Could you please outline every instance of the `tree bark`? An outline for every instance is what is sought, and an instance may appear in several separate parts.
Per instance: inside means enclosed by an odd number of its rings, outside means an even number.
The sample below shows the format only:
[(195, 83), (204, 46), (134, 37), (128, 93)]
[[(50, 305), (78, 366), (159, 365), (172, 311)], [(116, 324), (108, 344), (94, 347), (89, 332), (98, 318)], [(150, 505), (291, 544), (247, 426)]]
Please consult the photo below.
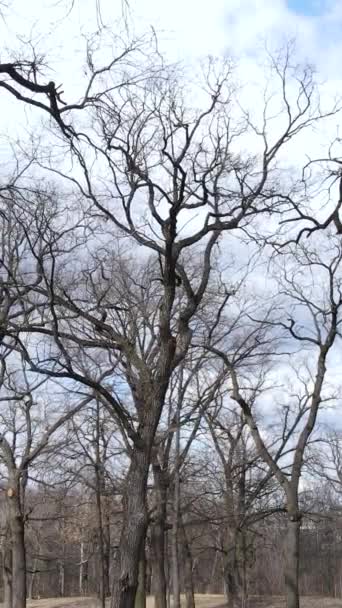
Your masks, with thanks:
[(226, 550), (224, 558), (224, 573), (227, 602), (228, 608), (241, 608), (241, 598), (240, 594), (241, 590), (241, 579), (237, 554), (238, 548), (237, 530), (229, 528), (226, 531)]
[(108, 597), (110, 594), (110, 584), (109, 580), (110, 572), (110, 564), (111, 558), (110, 545), (111, 541), (110, 528), (110, 516), (106, 508), (105, 517), (106, 521), (104, 527), (104, 589), (105, 597)]
[(84, 595), (84, 585), (83, 587), (84, 579), (84, 543), (82, 540), (80, 543), (80, 557), (79, 578), (79, 594), (80, 596)]
[(59, 562), (58, 566), (59, 574), (59, 591), (60, 597), (64, 597), (65, 595), (65, 562), (63, 557)]
[(239, 535), (239, 545), (240, 561), (241, 563), (239, 568), (240, 572), (239, 578), (240, 584), (241, 608), (245, 608), (247, 606), (248, 596), (248, 587), (247, 564), (247, 554), (246, 531), (242, 530)]
[(167, 608), (167, 588), (165, 570), (165, 535), (164, 528), (158, 521), (152, 524), (151, 533), (151, 542), (152, 564), (152, 587), (153, 591), (155, 608)]
[(180, 513), (180, 473), (179, 466), (180, 444), (180, 407), (178, 403), (177, 412), (176, 448), (175, 461), (174, 490), (173, 503), (173, 518), (171, 535), (172, 567), (173, 597), (173, 608), (181, 608), (180, 589), (180, 576), (179, 553), (179, 535)]
[[(178, 526), (176, 527), (174, 523), (171, 534), (171, 543), (172, 565), (172, 594), (173, 600), (172, 604), (173, 608), (181, 608), (180, 597), (180, 588), (179, 565), (178, 540)], [(176, 515), (173, 516), (176, 517)]]
[(235, 581), (232, 564), (232, 560), (225, 554), (224, 561), (224, 574), (226, 595), (228, 608), (237, 608), (237, 598), (235, 585)]
[(7, 529), (2, 552), (3, 554), (3, 576), (4, 598), (4, 608), (12, 608), (13, 603), (12, 592), (12, 552), (9, 535), (9, 530)]
[(114, 579), (112, 593), (111, 608), (134, 608), (138, 577), (139, 563), (142, 547), (145, 539), (148, 521), (148, 515), (146, 505), (146, 489), (149, 467), (150, 453), (146, 450), (138, 450), (133, 455), (127, 476), (123, 498), (123, 522), (117, 557), (116, 575)]
[(100, 604), (102, 608), (105, 608), (106, 596), (106, 574), (105, 551), (105, 545), (103, 519), (102, 499), (102, 495), (105, 489), (105, 482), (103, 472), (103, 464), (101, 460), (100, 441), (100, 405), (97, 400), (96, 409), (96, 456), (95, 467), (96, 489), (96, 506), (98, 525), (98, 540), (100, 564), (99, 589), (99, 594)]
[(38, 562), (37, 557), (34, 561), (34, 563), (31, 575), (28, 593), (28, 599), (32, 600), (33, 598), (33, 594), (34, 586), (36, 575)]
[(179, 529), (180, 537), (180, 541), (182, 549), (182, 565), (184, 585), (185, 597), (185, 604), (186, 608), (195, 608), (194, 588), (193, 583), (193, 566), (192, 557), (188, 540), (184, 523), (182, 517), (180, 517), (180, 524)]
[(138, 584), (136, 592), (134, 608), (146, 608), (146, 567), (145, 546), (142, 547), (141, 556), (139, 562), (138, 580)]
[[(98, 522), (99, 528), (98, 533), (99, 555), (100, 568), (99, 585), (98, 589), (100, 604), (102, 608), (105, 608), (106, 592), (106, 565), (105, 561), (104, 538), (102, 522), (101, 508), (98, 504)], [(97, 503), (101, 502), (101, 498), (98, 494), (97, 499)]]
[(26, 576), (26, 561), (25, 538), (25, 528), (23, 508), (23, 495), (25, 486), (21, 483), (20, 476), (14, 467), (9, 476), (6, 500), (7, 515), (8, 519), (9, 543), (12, 555), (12, 569), (11, 582), (12, 608), (26, 608), (27, 585)]
[(12, 608), (26, 608), (26, 562), (25, 539), (24, 522), (20, 507), (18, 496), (14, 496), (9, 500), (11, 501), (10, 512), (10, 523), (12, 547)]
[(300, 604), (299, 593), (299, 545), (300, 535), (301, 519), (299, 515), (290, 515), (288, 519), (285, 547), (285, 582), (286, 604), (287, 608), (299, 608)]
[(167, 608), (167, 586), (165, 568), (165, 539), (166, 515), (167, 499), (167, 479), (165, 479), (165, 474), (161, 468), (156, 456), (153, 466), (153, 471), (155, 494), (155, 516), (150, 528), (151, 533), (150, 538), (151, 543), (152, 565), (152, 579), (155, 608)]

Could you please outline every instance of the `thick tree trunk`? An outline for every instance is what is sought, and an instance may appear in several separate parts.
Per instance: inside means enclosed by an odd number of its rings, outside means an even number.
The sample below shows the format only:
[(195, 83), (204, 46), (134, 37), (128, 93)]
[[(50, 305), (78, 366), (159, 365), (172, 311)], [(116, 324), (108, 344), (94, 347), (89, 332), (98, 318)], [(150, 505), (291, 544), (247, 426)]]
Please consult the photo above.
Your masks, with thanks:
[(59, 595), (64, 598), (65, 594), (65, 554), (66, 550), (65, 543), (65, 521), (63, 517), (60, 521), (60, 534), (62, 541), (62, 545), (61, 558), (58, 563), (58, 571), (59, 577), (58, 575), (59, 587)]
[(300, 536), (301, 518), (297, 513), (296, 515), (289, 515), (287, 526), (287, 530), (285, 546), (285, 582), (286, 604), (287, 608), (299, 608), (300, 604), (299, 595), (299, 544)]
[(12, 592), (12, 550), (10, 544), (9, 534), (7, 530), (3, 548), (3, 577), (4, 599), (4, 608), (12, 608), (13, 603)]
[(110, 583), (109, 579), (110, 573), (110, 560), (111, 562), (110, 547), (111, 538), (110, 535), (110, 523), (109, 519), (110, 517), (108, 512), (105, 513), (106, 521), (104, 528), (104, 589), (105, 597), (108, 597), (110, 594)]
[(146, 596), (148, 596), (152, 594), (152, 569), (151, 558), (149, 554), (149, 559), (146, 558), (146, 572), (145, 576), (146, 588)]
[(100, 604), (102, 608), (105, 608), (106, 594), (106, 571), (105, 548), (104, 531), (103, 524), (102, 509), (101, 492), (101, 488), (99, 483), (97, 483), (96, 494), (97, 515), (98, 521), (98, 534), (99, 556), (100, 567), (99, 586), (99, 594)]
[(182, 549), (181, 556), (182, 554), (182, 565), (184, 585), (185, 599), (185, 604), (186, 608), (195, 608), (194, 588), (193, 583), (193, 566), (192, 557), (184, 523), (182, 517), (180, 517), (180, 523), (179, 530), (180, 536), (180, 541)]
[(179, 551), (179, 538), (180, 516), (180, 474), (179, 465), (180, 443), (180, 426), (179, 422), (180, 416), (180, 410), (178, 406), (177, 415), (176, 446), (175, 463), (174, 489), (173, 504), (173, 516), (171, 536), (172, 568), (173, 596), (173, 608), (181, 608), (180, 587), (180, 574)]
[(136, 592), (134, 608), (146, 608), (146, 565), (145, 548), (144, 545), (141, 552), (141, 556), (139, 561), (138, 578), (138, 584)]
[(165, 570), (165, 537), (164, 526), (158, 522), (152, 524), (151, 533), (151, 541), (152, 563), (152, 587), (154, 598), (155, 608), (167, 608), (167, 588)]
[(227, 542), (226, 549), (226, 553), (224, 559), (224, 573), (227, 602), (228, 608), (241, 608), (241, 598), (240, 594), (241, 588), (241, 583), (239, 567), (237, 556), (237, 532), (233, 529), (229, 528), (226, 533)]
[(80, 543), (80, 556), (79, 577), (79, 594), (80, 596), (84, 595), (84, 563), (85, 565), (84, 558), (84, 543), (82, 540)]
[[(138, 583), (139, 562), (142, 548), (145, 542), (148, 523), (148, 512), (146, 502), (147, 482), (151, 460), (152, 449), (159, 420), (163, 407), (172, 369), (172, 364), (175, 354), (176, 342), (170, 332), (170, 321), (167, 311), (172, 309), (172, 286), (163, 304), (160, 308), (160, 330), (161, 350), (157, 367), (152, 381), (151, 377), (144, 377), (139, 391), (135, 390), (135, 397), (137, 409), (139, 416), (139, 428), (136, 433), (134, 445), (131, 454), (131, 461), (126, 480), (123, 496), (123, 519), (118, 551), (116, 557), (117, 566), (112, 591), (111, 608), (134, 608), (135, 597)], [(165, 271), (165, 285), (171, 280)]]
[(171, 534), (171, 543), (172, 565), (172, 586), (173, 608), (181, 608), (180, 597), (180, 587), (179, 564), (178, 539), (178, 530), (174, 523)]
[(241, 589), (240, 588), (241, 604), (241, 608), (246, 608), (248, 599), (248, 587), (247, 564), (247, 553), (246, 534), (244, 530), (240, 532), (240, 541), (239, 545), (240, 549), (240, 559), (241, 563), (240, 568), (240, 575), (239, 577)]
[(21, 491), (21, 487), (18, 473), (15, 469), (10, 472), (6, 500), (9, 541), (9, 546), (11, 550), (11, 566), (12, 564), (11, 582), (12, 608), (26, 608), (27, 583), (26, 582), (26, 562), (25, 539), (25, 529)]
[(165, 475), (156, 459), (153, 465), (153, 470), (155, 494), (155, 516), (150, 528), (151, 533), (150, 537), (152, 560), (152, 585), (154, 597), (155, 608), (167, 608), (167, 588), (165, 568), (166, 559), (165, 550), (165, 539), (167, 492), (167, 479), (165, 479)]
[(105, 490), (105, 486), (104, 469), (103, 465), (100, 445), (101, 437), (100, 403), (97, 400), (96, 409), (96, 459), (95, 466), (96, 488), (96, 503), (98, 526), (98, 541), (100, 566), (99, 587), (98, 589), (99, 593), (100, 604), (102, 608), (105, 608), (106, 596), (106, 572), (105, 549), (105, 544), (103, 518), (102, 496)]
[(65, 563), (63, 558), (59, 563), (58, 565), (59, 573), (59, 593), (61, 597), (65, 597)]
[[(239, 589), (239, 608), (246, 608), (248, 596), (247, 583), (247, 557), (246, 534), (245, 530), (238, 528), (236, 531), (236, 557), (236, 569), (237, 585)], [(246, 446), (244, 440), (242, 443), (242, 449), (240, 453), (240, 459), (241, 467), (238, 480), (238, 513), (239, 521), (244, 521), (246, 514), (246, 472), (248, 468), (248, 459), (246, 453)]]
[(238, 598), (233, 568), (233, 565), (230, 559), (225, 556), (224, 572), (225, 588), (228, 608), (238, 608)]
[(111, 608), (134, 608), (135, 599), (138, 582), (139, 559), (146, 534), (148, 519), (146, 504), (146, 489), (149, 466), (149, 452), (141, 450), (134, 454), (129, 469), (126, 481), (123, 499), (123, 522), (117, 557), (117, 564), (112, 593)]
[(31, 575), (28, 593), (28, 599), (32, 600), (33, 598), (34, 585), (36, 576), (38, 561), (39, 560), (35, 559)]
[(10, 525), (12, 545), (12, 604), (13, 608), (26, 608), (26, 563), (25, 540), (24, 523), (19, 502), (16, 496), (13, 496), (10, 500), (12, 501), (10, 509)]

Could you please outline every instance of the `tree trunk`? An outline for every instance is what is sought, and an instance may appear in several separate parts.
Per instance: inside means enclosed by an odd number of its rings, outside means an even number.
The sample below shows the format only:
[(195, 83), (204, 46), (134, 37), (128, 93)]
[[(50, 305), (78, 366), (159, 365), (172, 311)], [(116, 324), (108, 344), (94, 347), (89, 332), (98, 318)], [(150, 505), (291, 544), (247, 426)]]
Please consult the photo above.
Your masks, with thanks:
[(184, 583), (185, 599), (185, 604), (186, 608), (195, 608), (194, 590), (193, 583), (193, 568), (192, 557), (184, 524), (182, 517), (180, 517), (180, 524), (179, 528), (180, 536), (180, 540), (182, 548), (182, 566)]
[(228, 608), (237, 608), (237, 603), (238, 599), (237, 596), (237, 592), (235, 584), (235, 580), (232, 561), (228, 556), (224, 556), (224, 570), (225, 592), (227, 600), (227, 604)]
[(118, 551), (116, 561), (117, 561), (112, 593), (111, 608), (134, 608), (138, 577), (139, 563), (142, 547), (145, 540), (148, 518), (146, 503), (146, 489), (150, 456), (149, 451), (141, 450), (134, 452), (127, 476), (123, 498), (123, 522)]
[(12, 553), (12, 602), (13, 608), (26, 608), (26, 558), (24, 532), (24, 524), (23, 519), (20, 513), (16, 513), (11, 521)]
[(172, 596), (173, 600), (172, 604), (173, 608), (181, 608), (180, 597), (180, 588), (179, 565), (178, 542), (178, 533), (177, 529), (173, 525), (171, 542), (172, 564)]
[(111, 559), (110, 546), (111, 539), (110, 532), (110, 516), (107, 507), (105, 514), (106, 520), (104, 528), (104, 589), (105, 597), (108, 597), (110, 594), (110, 583), (109, 579), (110, 573), (110, 563)]
[(20, 492), (20, 485), (17, 476), (13, 475), (9, 480), (9, 484), (7, 492), (7, 505), (8, 521), (10, 536), (10, 542), (12, 553), (12, 608), (26, 608), (26, 597), (27, 593), (26, 584), (26, 562), (25, 539), (25, 529)]
[(100, 445), (101, 437), (100, 422), (100, 406), (99, 401), (97, 401), (96, 408), (96, 457), (95, 466), (96, 488), (96, 506), (97, 512), (99, 557), (100, 565), (99, 588), (99, 594), (100, 604), (102, 608), (105, 608), (106, 594), (106, 574), (105, 551), (105, 545), (103, 519), (102, 496), (105, 490), (105, 483), (103, 463), (102, 461)]
[(240, 582), (241, 608), (246, 608), (248, 599), (248, 587), (247, 564), (247, 549), (246, 534), (245, 530), (241, 530), (239, 535), (240, 559), (240, 574), (239, 578)]
[(299, 597), (299, 544), (301, 521), (300, 515), (296, 514), (288, 518), (286, 539), (285, 546), (285, 582), (286, 604), (287, 608), (299, 608), (300, 604)]
[(229, 528), (226, 532), (226, 552), (224, 558), (224, 574), (227, 602), (228, 608), (241, 608), (241, 601), (240, 594), (241, 584), (239, 566), (237, 555), (237, 531), (233, 529)]
[(165, 537), (164, 526), (158, 522), (152, 524), (151, 533), (151, 541), (152, 563), (152, 587), (153, 591), (155, 608), (167, 608), (167, 588), (165, 570)]
[(141, 556), (139, 561), (138, 578), (138, 584), (136, 592), (134, 608), (146, 608), (146, 565), (145, 548), (144, 545), (141, 552)]
[(97, 482), (96, 493), (97, 516), (98, 520), (98, 535), (99, 557), (100, 568), (99, 585), (99, 594), (100, 604), (102, 608), (105, 608), (106, 594), (106, 574), (105, 551), (104, 531), (103, 526), (102, 508), (101, 493), (101, 486), (99, 482)]
[[(216, 593), (216, 587), (215, 582), (213, 587), (212, 582), (216, 581), (219, 577), (217, 571), (217, 567), (219, 552), (215, 550), (215, 556), (212, 565), (211, 571), (210, 580), (209, 584), (204, 591), (208, 594)], [(196, 561), (195, 559), (194, 564), (194, 566)]]
[(4, 608), (12, 608), (13, 603), (12, 592), (12, 550), (10, 545), (9, 530), (7, 530), (3, 548), (3, 576), (4, 598)]
[(61, 597), (65, 597), (65, 555), (66, 551), (65, 540), (66, 536), (65, 535), (65, 521), (64, 516), (60, 521), (59, 527), (60, 537), (61, 535), (62, 545), (61, 558), (58, 563), (59, 594)]
[(165, 567), (167, 575), (166, 574), (167, 586), (167, 608), (171, 608), (171, 587), (172, 583), (171, 576), (171, 560), (170, 551), (169, 549), (171, 544), (169, 539), (170, 535), (169, 531), (167, 530), (166, 529), (165, 538), (166, 547), (165, 558)]
[[(236, 530), (236, 576), (236, 580), (239, 596), (239, 608), (246, 608), (248, 596), (247, 581), (247, 556), (246, 533), (245, 529), (243, 527)], [(244, 521), (246, 514), (246, 472), (248, 468), (248, 459), (246, 453), (246, 446), (244, 441), (242, 441), (242, 449), (240, 452), (240, 471), (238, 481), (238, 505), (239, 521)]]
[(152, 579), (155, 608), (167, 608), (167, 588), (165, 568), (166, 557), (165, 552), (165, 536), (166, 518), (167, 496), (167, 480), (156, 457), (153, 466), (153, 470), (155, 494), (155, 516), (150, 528), (151, 534), (150, 533), (152, 561)]
[(64, 558), (59, 562), (58, 566), (59, 572), (59, 593), (61, 597), (65, 597), (65, 565)]
[(82, 540), (80, 543), (80, 557), (79, 578), (79, 594), (80, 596), (84, 595), (84, 585), (83, 587), (84, 579), (84, 543)]
[(32, 600), (33, 598), (33, 593), (35, 580), (36, 576), (38, 561), (38, 559), (36, 558), (33, 565), (30, 581), (28, 593), (28, 599)]
[[(143, 381), (140, 395), (135, 390), (135, 397), (139, 414), (139, 428), (135, 435), (134, 447), (131, 452), (131, 459), (123, 494), (123, 519), (118, 551), (116, 557), (116, 573), (113, 584), (111, 604), (111, 608), (134, 608), (135, 596), (138, 583), (138, 571), (142, 548), (145, 542), (148, 523), (148, 511), (146, 502), (147, 482), (151, 460), (152, 449), (158, 424), (164, 403), (172, 368), (172, 363), (175, 352), (175, 343), (170, 332), (168, 319), (163, 318), (165, 310), (161, 305), (160, 323), (161, 351), (158, 364), (158, 368), (152, 383)], [(166, 284), (169, 277), (164, 276)]]
[(180, 443), (180, 408), (178, 405), (177, 412), (176, 449), (175, 460), (174, 490), (173, 503), (173, 518), (171, 535), (172, 565), (173, 598), (173, 608), (181, 608), (180, 589), (179, 546), (179, 535), (180, 513), (180, 476), (179, 465)]

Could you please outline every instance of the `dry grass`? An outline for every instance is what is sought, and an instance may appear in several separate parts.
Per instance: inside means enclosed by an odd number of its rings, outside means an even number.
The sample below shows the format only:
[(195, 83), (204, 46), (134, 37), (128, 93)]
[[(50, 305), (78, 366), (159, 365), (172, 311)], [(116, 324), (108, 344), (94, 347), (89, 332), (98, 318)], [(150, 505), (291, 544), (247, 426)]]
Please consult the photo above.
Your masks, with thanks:
[(97, 608), (98, 605), (96, 600), (93, 598), (77, 598), (52, 598), (40, 600), (33, 600), (28, 602), (28, 608), (92, 608)]
[[(206, 595), (196, 594), (196, 608), (215, 608), (221, 606), (225, 603), (225, 599), (223, 595)], [(147, 598), (147, 608), (154, 608), (154, 601), (152, 597)]]
[[(72, 598), (53, 598), (28, 601), (28, 608), (98, 608), (98, 603), (96, 599), (92, 598), (78, 598), (74, 597)], [(213, 608), (222, 605), (224, 602), (224, 597), (219, 595), (196, 595), (196, 608)], [(152, 597), (147, 598), (147, 608), (154, 608), (154, 601)], [(0, 608), (4, 605), (0, 603)]]
[[(28, 601), (28, 608), (97, 608), (99, 603), (93, 598), (52, 598), (48, 599)], [(219, 595), (196, 595), (196, 608), (213, 608), (223, 604), (224, 602), (224, 597)], [(154, 601), (152, 597), (148, 597), (147, 600), (147, 608), (154, 608)]]
[[(98, 608), (98, 604), (94, 598), (53, 598), (49, 599), (28, 601), (28, 608)], [(301, 603), (301, 608), (342, 608), (342, 600), (327, 599), (321, 598), (311, 598), (302, 598)], [(196, 608), (214, 608), (220, 606), (224, 606), (225, 600), (223, 595), (196, 595)], [(267, 599), (255, 598), (251, 598), (249, 608), (285, 608), (285, 603), (283, 599), (279, 598)], [(147, 608), (154, 608), (154, 603), (152, 598), (148, 598), (147, 604)], [(4, 605), (0, 604), (0, 608)]]
[[(337, 599), (325, 598), (319, 598), (307, 597), (301, 599), (301, 608), (342, 608), (342, 600)], [(268, 602), (263, 605), (263, 608), (285, 608), (285, 600), (278, 598), (280, 599), (273, 599), (269, 604)], [(250, 608), (254, 608), (252, 602)], [(258, 608), (258, 604), (256, 604), (255, 608)], [(262, 605), (259, 606), (262, 608)]]

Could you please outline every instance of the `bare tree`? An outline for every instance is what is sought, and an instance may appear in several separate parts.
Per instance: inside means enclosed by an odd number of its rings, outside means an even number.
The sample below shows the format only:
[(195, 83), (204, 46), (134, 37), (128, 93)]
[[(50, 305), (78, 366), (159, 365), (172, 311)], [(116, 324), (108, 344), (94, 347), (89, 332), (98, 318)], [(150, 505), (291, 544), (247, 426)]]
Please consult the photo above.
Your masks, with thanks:
[(282, 510), (282, 505), (278, 503), (273, 480), (273, 473), (265, 468), (251, 441), (248, 431), (247, 424), (242, 412), (224, 405), (224, 395), (216, 399), (215, 404), (206, 414), (206, 418), (214, 446), (221, 464), (223, 491), (223, 512), (220, 518), (220, 542), (224, 565), (223, 565), (225, 588), (228, 606), (234, 608), (244, 608), (247, 602), (248, 594), (248, 565), (253, 546), (253, 534), (251, 530), (254, 524), (274, 513)]
[[(197, 347), (204, 337), (196, 334), (197, 320), (208, 303), (205, 299), (220, 251), (220, 240), (227, 248), (230, 235), (249, 235), (257, 218), (280, 213), (298, 196), (299, 184), (282, 183), (276, 162), (283, 147), (303, 130), (322, 118), (311, 71), (305, 68), (301, 74), (292, 69), (287, 57), (274, 64), (286, 126), (272, 138), (269, 134), (271, 111), (266, 100), (261, 129), (252, 124), (248, 111), (234, 120), (232, 109), (235, 103), (231, 64), (209, 62), (197, 108), (187, 103), (184, 84), (175, 70), (166, 69), (159, 59), (156, 65), (147, 60), (146, 47), (138, 42), (124, 47), (120, 56), (103, 68), (93, 68), (91, 52), (88, 59), (91, 76), (81, 101), (64, 105), (59, 88), (53, 82), (38, 84), (36, 63), (32, 60), (0, 64), (1, 89), (54, 118), (65, 152), (62, 163), (47, 153), (37, 151), (36, 168), (49, 171), (55, 178), (54, 188), (39, 186), (25, 192), (25, 207), (17, 202), (16, 220), (22, 227), (35, 266), (33, 288), (35, 299), (23, 298), (24, 311), (9, 327), (33, 372), (76, 383), (94, 391), (120, 427), (130, 460), (123, 498), (123, 523), (117, 558), (117, 571), (112, 597), (112, 608), (133, 607), (138, 581), (138, 565), (148, 526), (147, 485), (155, 437), (172, 378), (184, 361), (196, 337)], [(260, 156), (238, 151), (238, 140), (252, 134), (261, 142)], [(136, 260), (115, 265), (118, 239), (129, 244), (140, 264)], [(33, 339), (25, 342), (27, 335), (44, 337), (47, 356), (36, 350)], [(213, 298), (217, 311), (229, 301), (229, 289)], [(233, 365), (234, 398), (242, 404), (236, 372)], [(80, 129), (75, 116), (82, 109), (86, 128)], [(93, 92), (93, 84), (108, 77), (103, 87)], [(296, 86), (295, 100), (288, 92), (289, 81)], [(133, 63), (136, 54), (144, 56), (144, 62)], [(65, 210), (71, 203), (73, 213)]]
[(36, 394), (45, 382), (41, 380), (31, 383), (24, 374), (24, 382), (19, 381), (16, 373), (8, 373), (3, 384), (1, 402), (9, 404), (9, 410), (2, 413), (0, 423), (1, 432), (0, 445), (0, 461), (5, 466), (7, 522), (9, 533), (9, 537), (5, 546), (5, 556), (10, 552), (11, 570), (11, 608), (21, 608), (26, 606), (26, 574), (25, 523), (27, 515), (25, 500), (27, 484), (31, 467), (47, 447), (53, 435), (69, 420), (93, 398), (90, 396), (79, 399), (65, 408), (60, 406), (60, 415), (41, 432), (37, 434), (38, 406)]
[(111, 555), (110, 511), (108, 503), (114, 491), (121, 492), (121, 483), (111, 475), (111, 462), (120, 458), (124, 450), (117, 438), (120, 434), (118, 430), (113, 424), (112, 418), (103, 407), (98, 399), (95, 404), (90, 404), (81, 418), (73, 419), (73, 435), (75, 439), (64, 454), (66, 462), (64, 466), (67, 472), (69, 462), (71, 458), (79, 464), (79, 470), (70, 472), (94, 495), (96, 504), (97, 532), (97, 550), (96, 554), (99, 562), (99, 578), (98, 593), (101, 605), (105, 605), (106, 598), (110, 593), (110, 583), (109, 579)]

